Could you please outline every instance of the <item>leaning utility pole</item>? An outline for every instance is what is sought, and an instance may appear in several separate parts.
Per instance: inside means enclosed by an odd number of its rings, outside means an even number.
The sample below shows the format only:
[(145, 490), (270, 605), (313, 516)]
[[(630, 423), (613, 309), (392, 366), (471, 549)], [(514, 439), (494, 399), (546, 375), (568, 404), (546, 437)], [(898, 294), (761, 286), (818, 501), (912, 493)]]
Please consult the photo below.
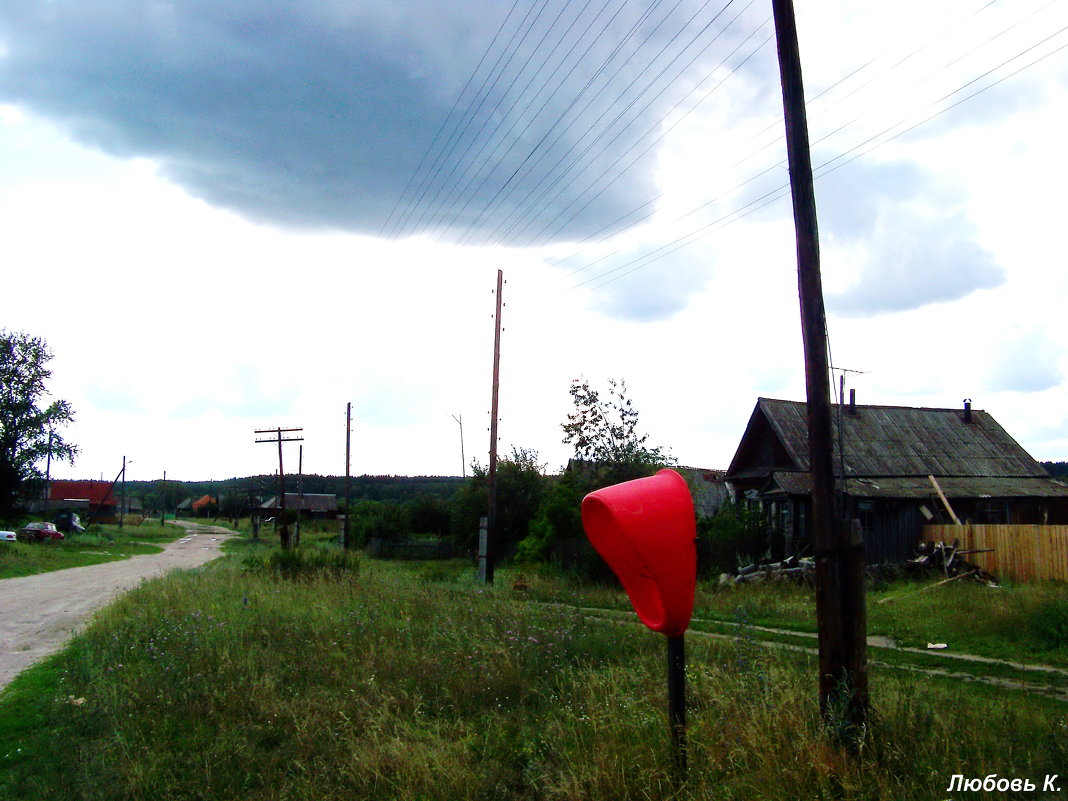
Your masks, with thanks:
[(497, 441), (500, 345), (503, 278), (503, 272), (498, 269), (497, 274), (495, 323), (490, 432), (490, 447), (487, 490), (488, 500), (487, 526), (486, 530), (484, 583), (493, 584), (495, 548), (497, 536), (496, 511), (496, 487)]
[(283, 438), (282, 433), (301, 432), (302, 428), (283, 429), (279, 427), (274, 429), (254, 430), (255, 434), (275, 434), (275, 438), (257, 439), (255, 443), (273, 443), (277, 441), (279, 465), (279, 498), (281, 523), (280, 540), (283, 548), (288, 548), (290, 543), (289, 531), (286, 516), (286, 506), (282, 448), (282, 442), (303, 441), (303, 437), (295, 437)]
[(834, 469), (826, 320), (819, 260), (818, 236), (806, 112), (794, 13), (793, 0), (772, 0), (782, 84), (788, 157), (797, 243), (798, 278), (805, 363), (810, 469), (812, 485), (812, 535), (816, 565), (816, 589), (820, 679), (820, 708), (825, 718), (840, 714), (846, 742), (856, 746), (863, 735), (868, 709), (868, 686), (862, 537), (851, 532), (834, 509)]

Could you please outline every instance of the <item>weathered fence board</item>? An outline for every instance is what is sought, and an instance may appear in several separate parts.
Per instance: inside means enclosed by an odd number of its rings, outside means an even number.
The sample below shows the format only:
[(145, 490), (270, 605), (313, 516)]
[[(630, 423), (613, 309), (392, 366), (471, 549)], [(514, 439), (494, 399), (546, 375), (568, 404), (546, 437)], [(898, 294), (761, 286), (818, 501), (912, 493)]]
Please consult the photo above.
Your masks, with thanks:
[(999, 578), (1017, 581), (1032, 581), (1051, 580), (1068, 582), (1068, 526), (1062, 525), (928, 525), (923, 527), (923, 540), (935, 542), (959, 540), (961, 549), (981, 551), (992, 548), (991, 552), (967, 554), (966, 559)]

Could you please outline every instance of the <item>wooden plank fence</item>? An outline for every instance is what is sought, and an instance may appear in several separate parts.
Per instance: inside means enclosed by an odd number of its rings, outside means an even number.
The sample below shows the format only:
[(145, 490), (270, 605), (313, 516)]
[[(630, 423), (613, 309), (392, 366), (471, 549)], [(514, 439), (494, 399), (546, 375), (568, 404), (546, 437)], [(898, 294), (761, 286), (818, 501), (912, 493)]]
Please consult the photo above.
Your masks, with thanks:
[(999, 578), (1022, 582), (1047, 580), (1068, 582), (1068, 526), (1062, 525), (928, 525), (923, 527), (923, 540), (950, 543), (959, 539), (961, 550), (979, 550), (992, 549), (992, 552), (967, 554), (963, 558)]

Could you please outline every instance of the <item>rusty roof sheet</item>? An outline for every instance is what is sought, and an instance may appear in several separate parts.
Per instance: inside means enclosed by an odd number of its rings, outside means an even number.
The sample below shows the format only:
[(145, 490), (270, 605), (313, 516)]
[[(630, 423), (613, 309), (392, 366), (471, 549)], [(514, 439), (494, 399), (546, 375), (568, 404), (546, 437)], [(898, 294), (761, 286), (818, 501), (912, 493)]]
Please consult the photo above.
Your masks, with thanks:
[[(854, 414), (845, 409), (841, 415), (844, 438), (844, 459), (847, 476), (928, 476), (1048, 478), (1046, 471), (986, 411), (972, 410), (972, 422), (964, 423), (962, 409), (948, 409), (858, 405)], [(757, 406), (779, 438), (799, 470), (806, 471), (809, 465), (806, 403), (760, 398)], [(837, 408), (832, 415), (833, 435), (837, 452), (839, 415)]]

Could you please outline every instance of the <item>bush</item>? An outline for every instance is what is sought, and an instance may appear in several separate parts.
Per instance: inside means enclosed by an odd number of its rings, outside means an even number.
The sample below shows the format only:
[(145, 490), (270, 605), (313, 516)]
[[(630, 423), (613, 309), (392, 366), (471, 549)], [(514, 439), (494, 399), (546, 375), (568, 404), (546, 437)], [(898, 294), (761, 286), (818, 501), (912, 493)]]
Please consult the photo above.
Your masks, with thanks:
[(376, 501), (363, 501), (353, 506), (353, 519), (350, 526), (350, 535), (356, 547), (364, 547), (373, 537), (390, 541), (405, 539), (411, 534), (411, 522), (406, 508), (394, 504)]
[(530, 523), (527, 536), (519, 542), (516, 554), (516, 561), (525, 563), (545, 561), (551, 557), (554, 543), (560, 540), (584, 537), (581, 516), (581, 502), (586, 490), (569, 476), (565, 476), (553, 486), (540, 506), (535, 517)]
[(740, 563), (749, 563), (760, 558), (766, 542), (766, 518), (762, 509), (751, 509), (745, 506), (728, 503), (723, 505), (713, 516), (699, 518), (697, 526), (701, 572), (707, 575), (735, 571)]

